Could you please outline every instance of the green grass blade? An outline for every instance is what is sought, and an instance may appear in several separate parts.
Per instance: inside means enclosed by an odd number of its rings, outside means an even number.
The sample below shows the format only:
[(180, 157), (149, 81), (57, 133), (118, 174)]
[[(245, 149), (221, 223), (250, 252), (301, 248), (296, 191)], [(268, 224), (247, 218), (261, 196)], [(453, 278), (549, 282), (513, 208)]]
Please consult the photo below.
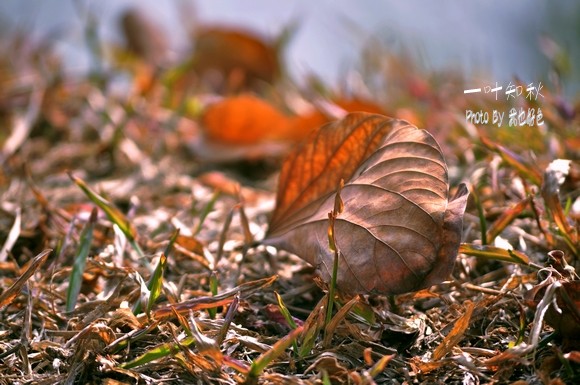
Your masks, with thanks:
[[(278, 304), (281, 313), (284, 318), (289, 326), (293, 329), (297, 329), (297, 325), (290, 313), (288, 309), (285, 305), (282, 298), (279, 294), (278, 292), (274, 291)], [(295, 340), (293, 343), (294, 352), (297, 354), (299, 353), (298, 345)]]
[(274, 360), (285, 352), (285, 351), (298, 337), (302, 333), (303, 327), (301, 326), (292, 331), (273, 345), (271, 349), (263, 354), (254, 361), (251, 366), (246, 383), (251, 383), (258, 378), (265, 368)]
[(225, 339), (229, 328), (237, 312), (239, 304), (239, 293), (234, 296), (234, 297), (225, 315), (223, 324), (220, 329), (217, 339), (218, 343), (222, 343)]
[(329, 376), (327, 371), (325, 370), (322, 371), (323, 377), (323, 385), (332, 385), (332, 383)]
[(150, 293), (148, 303), (147, 301), (146, 314), (149, 316), (151, 310), (156, 301), (159, 297), (161, 293), (163, 284), (163, 274), (166, 265), (167, 259), (166, 255), (163, 252), (160, 257), (159, 262), (157, 265), (149, 282), (148, 287)]
[(95, 207), (91, 213), (90, 219), (84, 227), (80, 237), (80, 243), (78, 252), (76, 256), (69, 280), (69, 284), (67, 292), (67, 303), (66, 310), (69, 312), (74, 310), (81, 287), (82, 283), (82, 278), (93, 237), (94, 228), (97, 218), (97, 210)]
[(109, 220), (118, 226), (119, 228), (127, 238), (129, 242), (141, 258), (143, 258), (144, 254), (136, 241), (136, 232), (128, 218), (117, 208), (111, 203), (91, 189), (83, 180), (73, 175), (69, 172), (68, 174), (72, 181), (86, 194), (88, 198), (104, 212)]
[(220, 191), (216, 190), (213, 194), (210, 200), (204, 207), (199, 216), (198, 222), (192, 235), (196, 235), (201, 231), (203, 224), (209, 213), (213, 211), (216, 202), (220, 195)]
[(314, 346), (325, 321), (325, 317), (324, 310), (325, 310), (329, 299), (327, 293), (319, 302), (313, 310), (305, 322), (303, 328), (305, 331), (301, 339), (301, 344), (299, 352), (299, 357), (304, 357), (309, 354)]
[(169, 257), (172, 251), (173, 251), (174, 245), (176, 242), (180, 234), (180, 230), (178, 229), (176, 229), (169, 241), (168, 245), (166, 247), (164, 252), (165, 256)]
[(336, 315), (328, 322), (326, 322), (325, 327), (323, 343), (324, 348), (329, 346), (335, 331), (339, 323), (346, 318), (346, 317), (351, 310), (360, 300), (358, 296), (355, 296), (337, 311)]
[[(209, 281), (209, 286), (212, 296), (216, 296), (218, 293), (218, 288), (219, 282), (218, 280), (216, 271), (212, 271), (210, 274)], [(215, 318), (217, 314), (217, 308), (208, 308), (208, 313), (211, 319), (215, 319)]]
[(274, 291), (278, 304), (281, 313), (288, 324), (292, 329), (296, 329), (298, 327), (291, 315), (288, 309), (285, 305), (282, 298), (279, 294), (278, 292)]
[(486, 245), (481, 245), (462, 243), (459, 248), (459, 252), (468, 255), (480, 258), (492, 259), (501, 261), (520, 264), (533, 267), (534, 265), (530, 260), (528, 256), (522, 252), (514, 250), (509, 250), (497, 247)]
[(140, 288), (140, 296), (138, 301), (134, 304), (132, 309), (134, 314), (140, 314), (144, 306), (146, 310), (149, 306), (148, 304), (151, 296), (150, 291), (147, 284), (141, 275), (136, 271), (130, 274), (132, 278), (139, 284)]
[(344, 180), (341, 178), (335, 197), (334, 207), (332, 211), (328, 213), (329, 222), (328, 231), (329, 248), (334, 252), (333, 267), (330, 285), (329, 286), (329, 296), (325, 322), (325, 330), (332, 318), (333, 307), (337, 282), (338, 267), (340, 250), (338, 248), (336, 244), (335, 231), (335, 220), (344, 209), (344, 204), (341, 197), (341, 191), (344, 186)]
[(150, 350), (133, 360), (129, 362), (121, 364), (120, 367), (124, 369), (129, 369), (133, 368), (149, 363), (158, 359), (172, 355), (177, 353), (181, 350), (181, 346), (185, 347), (189, 346), (195, 342), (195, 339), (192, 337), (188, 337), (178, 343), (173, 342), (171, 343), (166, 343), (159, 346)]

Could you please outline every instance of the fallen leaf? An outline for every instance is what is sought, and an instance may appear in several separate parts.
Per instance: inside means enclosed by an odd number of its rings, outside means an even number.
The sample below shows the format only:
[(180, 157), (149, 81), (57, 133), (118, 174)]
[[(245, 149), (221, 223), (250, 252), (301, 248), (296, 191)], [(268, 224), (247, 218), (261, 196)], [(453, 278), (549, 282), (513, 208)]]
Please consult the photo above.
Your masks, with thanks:
[(45, 262), (52, 249), (46, 249), (34, 258), (27, 268), (15, 282), (7, 289), (0, 295), (0, 310), (13, 301), (16, 296), (20, 293), (24, 285), (28, 280)]
[(250, 88), (261, 82), (271, 83), (280, 75), (280, 68), (277, 49), (274, 44), (267, 41), (253, 32), (242, 30), (229, 29), (218, 27), (206, 27), (198, 30), (195, 37), (195, 51), (193, 55), (193, 66), (203, 79), (212, 73), (220, 74), (227, 87), (231, 91)]
[(249, 94), (243, 94), (238, 96), (226, 98), (207, 107), (202, 116), (201, 121), (207, 139), (219, 143), (233, 145), (246, 145), (255, 144), (271, 140), (280, 139), (281, 133), (287, 132), (288, 118), (273, 106), (264, 100)]
[(288, 153), (292, 145), (305, 139), (314, 131), (324, 124), (344, 116), (349, 112), (359, 111), (370, 112), (380, 112), (380, 107), (373, 103), (359, 99), (340, 99), (336, 101), (320, 102), (318, 108), (308, 113), (294, 116), (288, 116), (269, 102), (251, 94), (247, 93), (225, 98), (208, 105), (202, 113), (200, 121), (204, 136), (192, 142), (192, 148), (198, 157), (207, 161), (224, 162), (242, 159), (265, 159), (280, 158)]
[(556, 295), (556, 301), (559, 309), (552, 305), (548, 310), (545, 317), (546, 322), (550, 325), (560, 334), (565, 338), (569, 340), (578, 340), (580, 335), (580, 280), (562, 282), (562, 286)]
[(305, 371), (305, 373), (314, 372), (325, 372), (333, 384), (345, 384), (350, 383), (349, 372), (347, 368), (339, 362), (338, 358), (336, 354), (331, 352), (323, 352)]
[(573, 267), (567, 264), (564, 252), (557, 250), (552, 250), (548, 254), (547, 268), (538, 273), (538, 277), (546, 275), (548, 276), (527, 292), (525, 298), (527, 304), (534, 309), (540, 307), (549, 288), (557, 282), (558, 286), (554, 293), (554, 298), (543, 306), (548, 306), (544, 319), (559, 334), (568, 342), (573, 341), (572, 344), (577, 344), (580, 333), (580, 281)]
[(123, 13), (119, 21), (120, 25), (125, 41), (125, 46), (126, 50), (135, 56), (151, 64), (158, 64), (164, 60), (168, 50), (168, 45), (166, 33), (155, 23), (141, 11), (135, 8), (130, 8)]
[(449, 200), (447, 168), (439, 146), (430, 134), (402, 121), (375, 114), (351, 113), (342, 120), (325, 125), (294, 151), (285, 161), (280, 175), (276, 205), (264, 243), (292, 252), (316, 267), (325, 282), (330, 282), (334, 254), (329, 247), (327, 238), (328, 214), (334, 207), (336, 191), (341, 179), (346, 181), (341, 193), (345, 211), (335, 219), (335, 240), (340, 253), (337, 282), (337, 289), (344, 293), (368, 293), (395, 294), (418, 290), (442, 282), (452, 271), (460, 240), (462, 221), (468, 194), (467, 188), (462, 183), (453, 199)]
[(467, 300), (465, 311), (461, 317), (456, 321), (451, 331), (443, 340), (435, 350), (434, 350), (432, 358), (435, 361), (439, 360), (446, 356), (451, 351), (453, 347), (459, 343), (468, 328), (474, 308), (474, 304)]

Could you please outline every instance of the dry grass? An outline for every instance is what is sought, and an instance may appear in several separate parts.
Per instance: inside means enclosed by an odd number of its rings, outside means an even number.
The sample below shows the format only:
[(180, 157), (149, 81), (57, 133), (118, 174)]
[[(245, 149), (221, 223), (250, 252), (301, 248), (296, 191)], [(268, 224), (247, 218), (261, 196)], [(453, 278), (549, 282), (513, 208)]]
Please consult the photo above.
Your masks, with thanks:
[[(390, 298), (375, 297), (336, 301), (349, 309), (336, 311), (335, 322), (325, 326), (325, 293), (313, 283), (313, 269), (299, 259), (259, 244), (274, 204), (275, 178), (280, 159), (239, 159), (228, 164), (210, 163), (192, 153), (191, 142), (201, 140), (196, 115), (187, 107), (203, 101), (203, 89), (190, 88), (188, 103), (176, 105), (170, 101), (174, 86), (161, 75), (150, 79), (137, 64), (122, 68), (113, 63), (111, 70), (78, 79), (67, 75), (53, 52), (24, 46), (26, 41), (4, 37), (0, 44), (14, 55), (0, 58), (0, 122), (0, 146), (0, 240), (4, 246), (0, 255), (0, 384), (290, 383), (294, 384), (375, 383), (488, 383), (549, 384), (572, 383), (580, 378), (577, 307), (562, 306), (572, 329), (555, 320), (548, 301), (546, 315), (534, 308), (542, 297), (561, 301), (564, 290), (577, 306), (577, 286), (555, 266), (538, 274), (550, 251), (562, 250), (570, 266), (578, 268), (578, 209), (569, 208), (579, 198), (580, 109), (546, 87), (539, 102), (520, 101), (523, 107), (542, 107), (545, 126), (501, 127), (467, 125), (464, 118), (466, 109), (508, 109), (509, 104), (495, 101), (490, 95), (464, 96), (464, 84), (455, 74), (432, 74), (421, 71), (404, 56), (388, 55), (386, 60), (370, 60), (362, 79), (398, 79), (387, 96), (371, 83), (367, 85), (379, 104), (390, 114), (408, 119), (436, 135), (448, 160), (453, 186), (462, 180), (471, 182), (473, 196), (465, 217), (464, 248), (451, 279), (431, 289)], [(491, 258), (475, 257), (478, 245), (493, 243), (496, 234), (522, 254), (528, 261), (490, 251)], [(547, 183), (542, 172), (556, 158), (575, 160), (562, 184)], [(285, 78), (275, 86), (267, 86), (267, 100), (304, 102)], [(563, 288), (529, 293), (548, 271)], [(106, 200), (90, 217), (98, 199), (82, 191), (83, 183)], [(116, 92), (114, 86), (121, 75), (130, 78), (129, 91)], [(152, 278), (163, 259), (162, 278)]]

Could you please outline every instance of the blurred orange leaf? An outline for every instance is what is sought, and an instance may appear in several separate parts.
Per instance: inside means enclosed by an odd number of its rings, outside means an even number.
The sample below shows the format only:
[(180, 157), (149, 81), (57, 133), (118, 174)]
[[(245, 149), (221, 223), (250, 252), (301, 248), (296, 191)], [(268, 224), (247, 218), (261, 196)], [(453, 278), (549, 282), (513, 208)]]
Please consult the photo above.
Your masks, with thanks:
[(205, 252), (204, 251), (204, 246), (198, 239), (193, 236), (178, 235), (176, 239), (176, 244), (187, 250), (192, 252), (200, 256), (204, 256)]
[(207, 107), (201, 119), (207, 139), (218, 143), (234, 145), (247, 145), (259, 143), (271, 140), (283, 140), (283, 134), (287, 132), (288, 118), (270, 104), (264, 100), (249, 94), (243, 94), (238, 96), (226, 98)]

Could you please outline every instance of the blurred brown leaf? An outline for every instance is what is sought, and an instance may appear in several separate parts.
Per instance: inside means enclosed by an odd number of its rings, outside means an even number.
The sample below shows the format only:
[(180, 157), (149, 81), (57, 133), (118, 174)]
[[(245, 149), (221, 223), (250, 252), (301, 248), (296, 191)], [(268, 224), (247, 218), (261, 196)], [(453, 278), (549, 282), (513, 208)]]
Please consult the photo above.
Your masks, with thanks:
[(267, 42), (261, 37), (254, 33), (247, 31), (216, 27), (201, 28), (195, 35), (195, 49), (193, 57), (194, 68), (202, 79), (212, 73), (221, 75), (222, 81), (228, 90), (233, 91), (244, 89), (253, 88), (260, 82), (272, 83), (280, 74), (280, 68), (277, 51), (273, 44)]
[(462, 227), (462, 219), (468, 194), (465, 185), (461, 185), (455, 197), (449, 201), (447, 168), (439, 147), (430, 134), (407, 123), (380, 115), (364, 113), (351, 113), (342, 120), (324, 126), (299, 147), (286, 159), (280, 176), (276, 206), (265, 243), (287, 250), (298, 255), (316, 267), (326, 283), (330, 280), (334, 255), (327, 242), (328, 214), (334, 207), (336, 189), (341, 179), (346, 181), (341, 193), (345, 209), (336, 219), (335, 228), (336, 243), (340, 251), (337, 286), (342, 293), (368, 293), (398, 294), (424, 288), (444, 280), (451, 272), (458, 249)]
[(120, 24), (125, 40), (125, 47), (128, 52), (150, 64), (157, 65), (164, 60), (168, 50), (168, 45), (166, 33), (155, 23), (138, 9), (130, 8), (121, 15)]

